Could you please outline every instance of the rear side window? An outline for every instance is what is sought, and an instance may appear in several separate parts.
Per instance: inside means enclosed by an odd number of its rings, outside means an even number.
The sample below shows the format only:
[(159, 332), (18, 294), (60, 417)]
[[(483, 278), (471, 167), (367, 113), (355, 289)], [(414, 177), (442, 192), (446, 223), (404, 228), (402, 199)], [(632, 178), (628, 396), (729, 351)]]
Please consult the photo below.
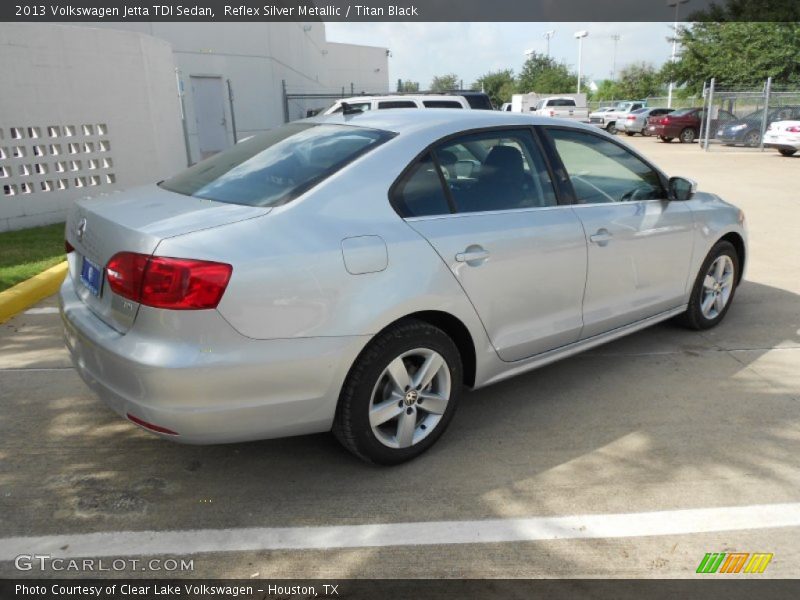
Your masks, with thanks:
[(396, 189), (393, 196), (393, 202), (396, 210), (403, 218), (436, 215), (450, 213), (450, 207), (441, 182), (440, 176), (433, 161), (431, 153), (429, 151), (415, 163)]
[(464, 97), (472, 109), (491, 110), (495, 110), (487, 94), (466, 94)]
[(255, 206), (276, 206), (287, 202), (303, 193), (353, 160), (391, 138), (394, 134), (384, 131), (343, 125), (292, 123), (253, 137), (193, 166), (159, 185), (165, 189), (181, 194), (223, 202)]
[(424, 100), (423, 105), (427, 108), (448, 108), (463, 109), (462, 105), (458, 101), (435, 100)]
[(408, 100), (396, 100), (394, 101), (382, 101), (378, 103), (378, 108), (381, 109), (406, 108), (418, 108), (415, 102)]

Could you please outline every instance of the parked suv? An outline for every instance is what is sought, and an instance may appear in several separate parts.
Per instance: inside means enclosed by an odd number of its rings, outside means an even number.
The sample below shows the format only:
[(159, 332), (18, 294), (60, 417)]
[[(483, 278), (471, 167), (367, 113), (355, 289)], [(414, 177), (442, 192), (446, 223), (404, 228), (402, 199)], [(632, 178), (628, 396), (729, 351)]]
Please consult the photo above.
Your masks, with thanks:
[[(717, 137), (723, 144), (730, 145), (742, 144), (748, 147), (757, 147), (761, 142), (761, 129), (763, 121), (764, 110), (760, 109), (747, 115), (741, 119), (727, 122), (717, 130)], [(769, 110), (767, 117), (767, 125), (780, 121), (800, 119), (800, 106), (786, 106)]]
[[(660, 117), (650, 117), (647, 129), (650, 134), (656, 135), (664, 142), (670, 142), (676, 138), (682, 143), (691, 143), (700, 136), (706, 112), (703, 108), (695, 107), (691, 108), (679, 109)], [(735, 115), (727, 111), (719, 110), (716, 116), (711, 122), (711, 126), (708, 136), (713, 137), (720, 125), (736, 119)]]

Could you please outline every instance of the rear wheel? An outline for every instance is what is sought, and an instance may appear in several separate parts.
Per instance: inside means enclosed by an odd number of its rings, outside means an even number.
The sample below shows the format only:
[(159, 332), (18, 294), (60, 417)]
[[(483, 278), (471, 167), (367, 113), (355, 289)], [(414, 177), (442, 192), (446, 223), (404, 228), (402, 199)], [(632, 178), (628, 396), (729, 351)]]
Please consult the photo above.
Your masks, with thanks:
[(662, 142), (669, 143), (674, 139), (673, 137), (661, 136), (659, 136), (659, 140), (660, 138)]
[(756, 131), (752, 131), (747, 133), (744, 138), (744, 142), (745, 146), (750, 147), (755, 147), (759, 146), (761, 139), (760, 133)]
[(355, 362), (342, 390), (332, 431), (342, 444), (355, 455), (367, 461), (387, 465), (398, 464), (416, 457), (432, 446), (442, 434), (453, 417), (462, 389), (463, 369), (459, 351), (448, 335), (436, 327), (418, 320), (406, 320), (380, 334), (368, 345)]
[(794, 155), (797, 151), (796, 149), (779, 149), (780, 154), (787, 157)]
[(738, 254), (732, 244), (727, 241), (720, 241), (711, 250), (707, 256), (699, 272), (693, 287), (687, 311), (678, 318), (682, 323), (690, 328), (700, 330), (714, 327), (723, 319), (729, 308), (734, 296), (738, 280), (740, 265)]
[(696, 137), (696, 133), (694, 129), (690, 128), (686, 128), (681, 131), (679, 138), (680, 143), (693, 143)]

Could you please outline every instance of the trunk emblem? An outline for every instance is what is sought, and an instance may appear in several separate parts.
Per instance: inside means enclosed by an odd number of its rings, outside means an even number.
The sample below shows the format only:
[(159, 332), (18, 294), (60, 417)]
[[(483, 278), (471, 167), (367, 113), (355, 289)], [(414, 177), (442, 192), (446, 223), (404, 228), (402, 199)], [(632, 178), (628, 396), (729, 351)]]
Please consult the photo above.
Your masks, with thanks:
[(87, 221), (85, 217), (79, 221), (75, 231), (78, 241), (82, 241), (82, 239), (87, 227)]

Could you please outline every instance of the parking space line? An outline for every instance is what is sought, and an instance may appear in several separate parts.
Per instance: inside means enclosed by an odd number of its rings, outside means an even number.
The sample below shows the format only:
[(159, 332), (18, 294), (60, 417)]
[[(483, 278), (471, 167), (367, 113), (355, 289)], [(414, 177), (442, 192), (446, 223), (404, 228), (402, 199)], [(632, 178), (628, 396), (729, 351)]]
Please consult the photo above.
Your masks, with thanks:
[(59, 310), (58, 307), (41, 307), (39, 308), (32, 308), (25, 311), (24, 310), (24, 314), (29, 315), (41, 315), (58, 314)]
[(498, 543), (580, 539), (615, 538), (673, 535), (800, 526), (800, 503), (775, 504), (631, 513), (457, 521), (308, 527), (218, 529), (171, 531), (110, 532), (29, 537), (0, 538), (0, 561), (9, 561), (20, 555), (41, 554), (64, 558), (182, 554), (276, 550), (332, 549), (372, 547)]

